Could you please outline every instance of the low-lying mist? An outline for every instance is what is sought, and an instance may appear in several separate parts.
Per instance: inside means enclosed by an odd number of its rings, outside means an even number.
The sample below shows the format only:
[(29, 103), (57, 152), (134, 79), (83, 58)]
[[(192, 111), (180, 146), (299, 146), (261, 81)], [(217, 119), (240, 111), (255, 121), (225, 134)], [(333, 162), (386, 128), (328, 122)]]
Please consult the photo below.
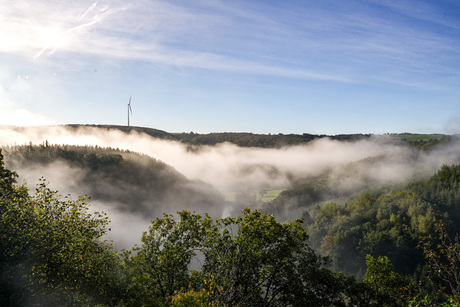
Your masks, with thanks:
[[(0, 146), (9, 146), (29, 144), (39, 145), (45, 142), (58, 145), (84, 145), (116, 148), (144, 154), (166, 163), (191, 180), (196, 180), (210, 185), (224, 195), (231, 193), (261, 192), (272, 189), (290, 189), (307, 179), (322, 176), (332, 178), (336, 189), (352, 193), (361, 190), (371, 184), (402, 183), (408, 180), (432, 175), (442, 164), (454, 164), (460, 162), (460, 143), (452, 143), (448, 146), (427, 152), (423, 152), (385, 136), (372, 136), (365, 140), (353, 141), (339, 141), (326, 138), (321, 138), (304, 145), (284, 147), (276, 149), (256, 148), (243, 148), (226, 142), (215, 146), (191, 146), (180, 142), (154, 138), (146, 134), (133, 131), (128, 134), (114, 129), (110, 130), (83, 126), (77, 129), (63, 126), (21, 127), (0, 127)], [(70, 194), (74, 197), (89, 193), (78, 183), (83, 175), (80, 169), (59, 162), (45, 167), (29, 166), (25, 165), (14, 169), (20, 176), (20, 182), (24, 181), (32, 188), (42, 175), (50, 182), (50, 188), (59, 190), (63, 195)], [(107, 212), (112, 222), (112, 237), (118, 246), (127, 247), (139, 240), (142, 230), (146, 230), (150, 220), (157, 216), (161, 216), (160, 212), (146, 213), (127, 213), (110, 204), (93, 201), (92, 205), (95, 209)], [(227, 208), (219, 208), (221, 214), (239, 214), (232, 211), (231, 202), (226, 202)], [(164, 209), (164, 213), (172, 213), (184, 209), (190, 210), (190, 207), (180, 208), (170, 206)]]

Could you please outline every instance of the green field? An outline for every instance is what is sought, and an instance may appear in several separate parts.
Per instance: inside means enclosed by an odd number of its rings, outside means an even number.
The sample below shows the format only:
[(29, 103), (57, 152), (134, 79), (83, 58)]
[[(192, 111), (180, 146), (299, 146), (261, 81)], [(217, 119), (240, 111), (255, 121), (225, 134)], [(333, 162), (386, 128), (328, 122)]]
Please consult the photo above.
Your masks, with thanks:
[(279, 194), (285, 190), (286, 189), (272, 189), (274, 190), (269, 190), (264, 193), (266, 194), (261, 195), (260, 200), (262, 202), (269, 202), (275, 199)]
[[(249, 193), (254, 196), (255, 194), (255, 199), (258, 203), (263, 202), (269, 202), (275, 199), (282, 192), (287, 189), (274, 189), (270, 190), (261, 191), (258, 193)], [(237, 198), (237, 192), (228, 192), (226, 193), (225, 194), (225, 201), (231, 202), (235, 202)]]
[(235, 202), (236, 196), (236, 192), (229, 192), (225, 194), (225, 201), (230, 202)]
[(404, 140), (405, 140), (409, 142), (427, 141), (434, 140), (440, 140), (445, 136), (441, 134), (390, 134), (389, 136), (393, 138)]

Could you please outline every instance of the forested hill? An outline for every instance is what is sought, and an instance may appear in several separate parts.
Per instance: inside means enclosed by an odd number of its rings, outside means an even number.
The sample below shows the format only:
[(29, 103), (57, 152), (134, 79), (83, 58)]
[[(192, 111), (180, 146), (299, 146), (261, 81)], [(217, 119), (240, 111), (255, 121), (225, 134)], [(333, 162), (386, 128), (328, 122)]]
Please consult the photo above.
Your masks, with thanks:
[[(437, 239), (441, 220), (444, 228), (443, 238), (448, 241), (460, 233), (460, 165), (445, 165), (430, 178), (410, 183), (406, 185), (394, 188), (386, 192), (361, 194), (352, 201), (342, 204), (331, 202), (316, 206), (305, 212), (310, 236), (310, 243), (319, 250), (333, 259), (337, 270), (357, 274), (365, 270), (365, 256), (369, 254), (375, 256), (387, 256), (394, 265), (397, 272), (419, 278), (425, 278), (426, 270), (423, 250), (420, 245), (421, 238)], [(455, 256), (456, 261), (460, 261), (458, 250)], [(459, 274), (459, 267), (457, 266), (453, 274)], [(460, 291), (460, 285), (457, 280), (456, 286)]]
[(156, 129), (143, 127), (132, 127), (112, 125), (66, 125), (65, 127), (74, 130), (84, 127), (90, 127), (107, 130), (117, 130), (126, 133), (136, 132), (143, 133), (156, 138), (179, 141), (187, 144), (196, 145), (215, 145), (220, 143), (229, 142), (241, 147), (279, 148), (285, 146), (305, 144), (314, 140), (325, 137), (338, 140), (356, 140), (365, 139), (371, 136), (370, 134), (357, 134), (328, 136), (326, 135), (317, 135), (305, 133), (303, 134), (257, 134), (245, 132), (225, 132), (202, 134), (193, 132), (171, 133)]
[[(300, 218), (291, 223), (278, 223), (273, 215), (263, 214), (257, 210), (244, 209), (241, 216), (215, 219), (182, 210), (176, 218), (172, 215), (154, 219), (143, 234), (141, 244), (121, 253), (113, 249), (111, 242), (102, 239), (108, 232), (109, 217), (102, 213), (90, 211), (84, 197), (74, 201), (60, 196), (42, 182), (33, 193), (16, 183), (16, 173), (4, 167), (3, 156), (0, 149), (0, 306), (314, 306), (433, 306), (460, 307), (460, 239), (459, 235), (460, 165), (444, 166), (430, 179), (411, 184), (406, 189), (377, 195), (363, 195), (348, 205), (328, 204), (317, 208), (307, 231)], [(10, 157), (37, 157), (30, 161), (52, 167), (47, 161), (52, 156), (97, 170), (122, 164), (128, 158), (124, 152), (106, 150), (98, 152), (92, 148), (64, 148), (45, 145), (41, 147), (27, 146), (15, 148)], [(357, 277), (330, 270), (328, 258), (320, 257), (310, 245), (321, 238), (321, 249), (328, 251), (337, 266), (347, 272), (351, 268), (343, 262), (366, 262), (365, 267)], [(167, 166), (151, 162), (161, 171)], [(192, 269), (195, 263), (202, 263), (196, 269)], [(70, 151), (72, 159), (65, 159)]]
[(38, 173), (46, 179), (61, 178), (60, 182), (50, 182), (72, 194), (76, 191), (91, 196), (93, 200), (114, 206), (118, 209), (146, 214), (148, 217), (160, 216), (165, 212), (175, 213), (176, 211), (185, 209), (200, 212), (206, 212), (220, 216), (222, 208), (223, 198), (217, 191), (209, 185), (202, 182), (189, 180), (170, 166), (148, 156), (118, 149), (87, 146), (50, 145), (46, 142), (41, 145), (28, 145), (9, 147), (4, 147), (3, 151), (7, 165), (15, 169), (20, 175), (31, 172)]
[[(66, 125), (65, 127), (75, 130), (84, 127), (92, 127), (107, 130), (117, 130), (126, 133), (136, 132), (143, 133), (156, 138), (179, 141), (187, 144), (196, 145), (215, 145), (220, 143), (229, 142), (241, 147), (278, 148), (286, 146), (306, 144), (314, 140), (326, 137), (333, 140), (344, 141), (353, 141), (366, 139), (376, 135), (370, 134), (358, 134), (318, 135), (306, 133), (300, 134), (257, 134), (245, 132), (224, 132), (203, 134), (192, 132), (172, 133), (156, 129), (143, 127), (132, 127), (112, 125)], [(455, 136), (444, 135), (440, 134), (422, 134), (402, 133), (400, 134), (388, 134), (382, 135), (379, 137), (388, 138), (422, 149), (429, 149), (437, 145), (448, 142)]]
[[(316, 142), (339, 145), (319, 152), (352, 155), (357, 151), (343, 150), (352, 145), (379, 145), (361, 157), (289, 177), (292, 188), (284, 190), (272, 201), (262, 201), (260, 197), (235, 197), (236, 201), (224, 201), (223, 196), (207, 183), (190, 180), (170, 166), (148, 156), (124, 150), (93, 146), (51, 145), (46, 141), (39, 145), (4, 146), (0, 152), (0, 271), (0, 305), (11, 306), (57, 305), (92, 306), (194, 306), (244, 306), (460, 306), (460, 212), (460, 148), (455, 136), (405, 134), (371, 137), (365, 135), (335, 136), (336, 140), (362, 140), (370, 137), (370, 142)], [(42, 176), (58, 186), (61, 194), (91, 195), (91, 208), (104, 211), (116, 221), (120, 216), (150, 219), (185, 209), (176, 220), (172, 215), (154, 219), (142, 237), (141, 245), (121, 254), (99, 238), (106, 234), (107, 218), (99, 213), (90, 214), (83, 198), (62, 198), (41, 183), (32, 195), (21, 184), (23, 178), (38, 178)], [(250, 147), (266, 137), (274, 142), (259, 146), (277, 148), (276, 139), (287, 145), (289, 137), (245, 134), (174, 134), (146, 128), (106, 126), (89, 126), (88, 132), (98, 134), (97, 128), (134, 134), (133, 139), (113, 132), (101, 135), (128, 143), (137, 138), (137, 133), (192, 144), (191, 148), (227, 141)], [(225, 205), (232, 209), (241, 205), (261, 210), (243, 209), (242, 215), (215, 220), (188, 212), (207, 213), (214, 217), (223, 215)], [(140, 219), (118, 219), (118, 225), (128, 220), (125, 235), (132, 237)], [(38, 128), (28, 134), (30, 138), (47, 140)], [(319, 163), (300, 163), (294, 159), (296, 167), (306, 169)], [(76, 136), (86, 126), (67, 126)], [(277, 169), (254, 164), (269, 173), (277, 175)], [(279, 223), (274, 220), (286, 217), (295, 222)], [(258, 194), (245, 186), (239, 193)], [(219, 165), (206, 158), (210, 168)], [(328, 257), (338, 273), (330, 270)], [(67, 137), (61, 126), (56, 133)], [(8, 169), (15, 170), (20, 176), (16, 186), (16, 175)], [(273, 159), (293, 159), (289, 156), (277, 156)], [(287, 152), (286, 148), (265, 151)], [(199, 156), (199, 150), (187, 154)], [(156, 142), (165, 147), (170, 142)], [(105, 206), (116, 208), (111, 213)], [(240, 181), (245, 173), (237, 173)], [(323, 136), (311, 136), (312, 141)], [(303, 135), (306, 144), (310, 137)]]

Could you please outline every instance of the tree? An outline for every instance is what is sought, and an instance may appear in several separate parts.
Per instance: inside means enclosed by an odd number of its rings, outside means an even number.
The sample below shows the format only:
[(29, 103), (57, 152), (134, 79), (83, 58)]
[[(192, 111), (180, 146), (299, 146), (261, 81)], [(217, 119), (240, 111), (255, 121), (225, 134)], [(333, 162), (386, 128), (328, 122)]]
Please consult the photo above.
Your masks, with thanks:
[(437, 291), (437, 295), (442, 302), (448, 298), (458, 302), (460, 301), (460, 238), (458, 234), (452, 240), (446, 230), (444, 225), (441, 221), (436, 231), (439, 235), (438, 242), (433, 248), (433, 242), (426, 237), (422, 237), (419, 247), (423, 250), (424, 255), (429, 267), (429, 277), (433, 288)]
[(13, 302), (21, 297), (23, 290), (21, 285), (16, 285), (16, 276), (18, 259), (17, 252), (21, 247), (22, 243), (18, 235), (18, 230), (15, 226), (15, 218), (17, 215), (17, 211), (12, 205), (14, 199), (19, 199), (23, 197), (23, 190), (15, 188), (17, 174), (4, 167), (3, 156), (0, 149), (0, 301), (7, 305), (14, 305)]
[[(307, 244), (308, 235), (300, 220), (290, 223), (278, 223), (273, 216), (245, 209), (242, 216), (237, 218), (223, 218), (215, 220), (185, 211), (179, 212), (179, 221), (168, 215), (163, 218), (154, 220), (148, 232), (144, 233), (141, 246), (126, 254), (126, 262), (130, 270), (130, 289), (132, 296), (131, 305), (156, 305), (181, 300), (191, 300), (221, 306), (292, 306), (316, 304), (320, 306), (345, 306), (350, 302), (358, 306), (364, 303), (368, 291), (353, 278), (334, 273), (323, 266), (328, 263), (328, 259), (318, 256)], [(195, 270), (189, 270), (192, 263), (200, 263), (201, 259), (203, 264)]]
[(57, 300), (87, 300), (91, 302), (110, 302), (113, 290), (118, 259), (110, 241), (101, 240), (102, 236), (106, 234), (109, 221), (105, 214), (97, 212), (89, 213), (89, 207), (84, 196), (74, 200), (67, 198), (61, 200), (60, 196), (57, 191), (50, 190), (47, 186), (46, 181), (42, 179), (34, 194), (22, 204), (19, 219), (19, 225), (23, 230), (23, 234), (28, 242), (22, 252), (27, 259), (33, 263), (29, 273), (29, 283), (40, 285), (40, 291), (46, 295), (48, 300), (51, 296)]
[(409, 300), (414, 293), (414, 286), (399, 274), (395, 272), (392, 264), (386, 255), (375, 258), (370, 255), (366, 255), (367, 270), (363, 280), (364, 284), (368, 285), (376, 294), (374, 297), (375, 303), (379, 306), (406, 306)]
[(212, 221), (207, 215), (203, 220), (200, 215), (194, 215), (187, 211), (183, 211), (178, 213), (181, 220), (177, 221), (170, 215), (166, 215), (162, 218), (157, 218), (153, 220), (148, 232), (144, 232), (142, 239), (142, 246), (134, 248), (135, 255), (130, 252), (125, 254), (125, 261), (130, 271), (131, 284), (130, 289), (130, 294), (136, 304), (152, 305), (156, 303), (165, 301), (174, 295), (178, 291), (186, 287), (193, 281), (189, 266), (197, 251), (201, 248), (203, 239)]
[(115, 301), (118, 294), (115, 275), (118, 268), (118, 258), (112, 249), (111, 242), (100, 240), (107, 231), (108, 219), (103, 213), (88, 213), (89, 206), (83, 197), (73, 200), (61, 197), (57, 191), (50, 190), (47, 186), (46, 180), (42, 179), (34, 194), (30, 195), (26, 189), (15, 185), (15, 173), (4, 168), (2, 159), (0, 159), (1, 212), (0, 221), (0, 238), (1, 254), (0, 258), (1, 282), (0, 299), (3, 305), (21, 306), (26, 305), (52, 305), (74, 303), (72, 304), (84, 303), (90, 305)]
[[(203, 269), (205, 276), (209, 276), (209, 282), (212, 286), (212, 299), (221, 302), (226, 306), (234, 304), (251, 306), (268, 304), (277, 305), (283, 300), (285, 304), (300, 293), (292, 293), (301, 290), (293, 287), (296, 277), (301, 284), (301, 271), (307, 269), (306, 263), (320, 266), (325, 263), (322, 258), (315, 255), (313, 250), (306, 243), (308, 236), (301, 220), (291, 223), (278, 223), (272, 215), (263, 215), (258, 211), (253, 211), (245, 209), (242, 217), (236, 219), (228, 218), (218, 221), (213, 230), (209, 232), (205, 244), (205, 261)], [(236, 234), (232, 235), (233, 230)]]
[(4, 166), (3, 155), (1, 149), (0, 150), (0, 197), (2, 201), (3, 202), (7, 200), (14, 192), (14, 186), (12, 186), (16, 183), (16, 179), (17, 175), (15, 172), (11, 171)]

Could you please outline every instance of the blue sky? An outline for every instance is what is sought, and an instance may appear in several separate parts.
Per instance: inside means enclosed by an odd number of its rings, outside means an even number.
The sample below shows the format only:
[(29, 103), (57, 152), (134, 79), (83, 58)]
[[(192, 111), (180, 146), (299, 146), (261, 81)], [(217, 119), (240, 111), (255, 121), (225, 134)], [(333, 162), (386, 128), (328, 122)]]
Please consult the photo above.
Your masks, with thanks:
[(126, 0), (66, 1), (0, 0), (0, 124), (19, 125), (74, 124), (127, 124), (127, 102), (132, 95), (132, 125), (150, 127), (172, 132), (199, 132), (309, 133), (322, 134), (407, 132), (422, 133), (460, 133), (460, 1), (450, 1), (182, 1)]

